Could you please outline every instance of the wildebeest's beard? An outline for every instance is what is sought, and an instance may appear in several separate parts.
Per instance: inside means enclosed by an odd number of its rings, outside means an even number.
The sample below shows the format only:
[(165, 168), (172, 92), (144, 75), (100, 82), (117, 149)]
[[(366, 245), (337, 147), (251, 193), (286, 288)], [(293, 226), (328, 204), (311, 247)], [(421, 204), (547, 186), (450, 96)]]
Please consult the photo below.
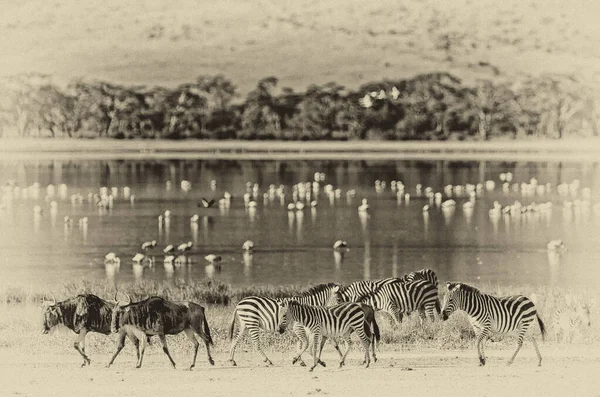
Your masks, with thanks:
[(120, 326), (121, 316), (124, 309), (118, 305), (115, 305), (112, 312), (111, 326), (111, 330), (114, 334), (115, 333), (119, 332)]

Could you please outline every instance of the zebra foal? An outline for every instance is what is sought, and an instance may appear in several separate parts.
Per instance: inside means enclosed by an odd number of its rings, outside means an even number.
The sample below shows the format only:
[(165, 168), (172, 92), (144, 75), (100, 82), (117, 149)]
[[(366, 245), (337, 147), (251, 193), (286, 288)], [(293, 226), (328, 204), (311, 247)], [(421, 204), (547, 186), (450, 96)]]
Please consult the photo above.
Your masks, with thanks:
[[(316, 306), (305, 305), (291, 300), (286, 303), (286, 311), (284, 323), (296, 322), (302, 324), (308, 332), (311, 337), (313, 342), (312, 351), (314, 362), (310, 370), (312, 372), (319, 362), (325, 338), (337, 338), (344, 342), (346, 348), (341, 358), (339, 366), (343, 366), (351, 347), (350, 334), (354, 331), (359, 337), (365, 350), (365, 357), (366, 369), (370, 364), (369, 348), (371, 336), (371, 332), (365, 321), (365, 315), (361, 305), (354, 303), (344, 303), (328, 308)], [(295, 362), (300, 356), (309, 346), (307, 345), (294, 360)]]
[(577, 304), (573, 310), (558, 309), (554, 312), (553, 319), (553, 326), (555, 338), (557, 343), (559, 342), (561, 333), (567, 342), (572, 342), (575, 332), (579, 327), (581, 325), (591, 326), (590, 313), (589, 305)]
[[(339, 287), (336, 283), (319, 284), (296, 296), (276, 299), (258, 296), (251, 296), (244, 298), (236, 305), (230, 327), (229, 338), (233, 340), (231, 348), (229, 361), (235, 366), (234, 356), (237, 345), (243, 337), (246, 329), (250, 335), (255, 349), (260, 353), (267, 365), (273, 365), (259, 345), (259, 330), (284, 332), (281, 326), (283, 319), (282, 305), (288, 301), (293, 300), (306, 304), (324, 306), (334, 305), (338, 303), (336, 296)], [(303, 325), (289, 323), (298, 340), (299, 352), (304, 344), (309, 345)], [(238, 332), (234, 339), (236, 319), (239, 324)], [(304, 361), (299, 357), (300, 364), (305, 366)], [(325, 366), (324, 362), (318, 361), (321, 365)]]
[[(529, 298), (519, 295), (504, 297), (496, 297), (482, 293), (477, 289), (467, 284), (448, 282), (447, 287), (448, 291), (445, 297), (442, 312), (442, 320), (446, 320), (453, 312), (458, 310), (466, 312), (476, 335), (478, 354), (481, 366), (485, 365), (486, 361), (483, 346), (483, 341), (491, 332), (506, 333), (513, 331), (518, 331), (517, 348), (507, 364), (511, 364), (522, 347), (524, 335), (536, 318), (541, 331), (543, 341), (546, 333), (545, 326), (538, 314), (534, 304)], [(541, 366), (542, 358), (535, 339), (532, 335), (532, 342), (538, 357), (538, 366)]]

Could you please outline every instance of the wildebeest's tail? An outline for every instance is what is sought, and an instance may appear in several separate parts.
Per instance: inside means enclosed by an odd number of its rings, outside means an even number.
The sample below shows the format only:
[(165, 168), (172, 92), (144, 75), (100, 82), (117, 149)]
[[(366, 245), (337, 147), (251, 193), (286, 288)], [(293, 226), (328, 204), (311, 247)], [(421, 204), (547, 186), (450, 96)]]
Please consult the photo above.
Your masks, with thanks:
[(206, 339), (205, 339), (209, 344), (214, 345), (211, 335), (210, 330), (206, 317), (206, 315), (204, 315), (203, 318), (203, 322), (204, 334), (206, 335)]
[(229, 338), (230, 340), (233, 338), (234, 328), (235, 330), (236, 316), (236, 310), (234, 310), (230, 327), (229, 332)]
[(536, 314), (537, 319), (540, 329), (542, 337), (542, 340), (546, 339), (545, 338), (546, 333), (546, 329), (544, 324), (542, 320), (538, 314)]

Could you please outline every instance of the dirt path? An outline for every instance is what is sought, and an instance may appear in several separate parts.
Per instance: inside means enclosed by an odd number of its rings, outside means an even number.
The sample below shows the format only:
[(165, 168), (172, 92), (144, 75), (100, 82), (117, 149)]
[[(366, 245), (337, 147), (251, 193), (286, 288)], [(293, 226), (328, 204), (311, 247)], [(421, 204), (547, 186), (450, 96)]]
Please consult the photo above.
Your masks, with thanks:
[(269, 368), (262, 366), (257, 356), (250, 353), (241, 353), (236, 357), (239, 367), (233, 368), (226, 363), (227, 354), (215, 354), (216, 367), (208, 367), (203, 352), (199, 352), (198, 366), (192, 372), (183, 370), (191, 358), (178, 355), (174, 358), (179, 365), (177, 370), (170, 369), (167, 360), (159, 350), (148, 352), (142, 369), (136, 370), (131, 352), (124, 351), (112, 368), (103, 368), (109, 356), (92, 356), (93, 362), (91, 367), (80, 369), (77, 354), (45, 355), (37, 357), (21, 355), (16, 351), (0, 350), (0, 379), (2, 396), (117, 396), (121, 397), (176, 396), (294, 396), (321, 395), (340, 396), (465, 395), (492, 396), (600, 396), (600, 355), (588, 349), (557, 348), (550, 346), (543, 350), (544, 362), (542, 367), (537, 367), (534, 353), (526, 346), (512, 366), (507, 368), (505, 361), (511, 353), (507, 351), (488, 351), (488, 366), (478, 368), (474, 350), (438, 351), (385, 352), (379, 353), (380, 360), (368, 369), (360, 367), (358, 351), (353, 351), (344, 369), (337, 369), (335, 353), (329, 352), (325, 357), (330, 365), (326, 368), (319, 367), (312, 374), (305, 368), (290, 366), (290, 353), (269, 353), (276, 366)]

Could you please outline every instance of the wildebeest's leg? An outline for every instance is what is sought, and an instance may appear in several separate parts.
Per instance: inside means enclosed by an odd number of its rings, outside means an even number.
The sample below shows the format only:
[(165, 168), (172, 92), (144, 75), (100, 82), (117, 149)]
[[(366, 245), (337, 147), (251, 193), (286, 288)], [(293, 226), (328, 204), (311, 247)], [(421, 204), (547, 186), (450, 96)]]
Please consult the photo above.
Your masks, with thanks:
[(236, 336), (233, 340), (230, 351), (230, 356), (229, 361), (232, 363), (233, 367), (237, 365), (235, 361), (234, 360), (234, 356), (237, 345), (242, 338), (246, 330), (246, 329), (245, 325), (241, 324), (240, 324), (237, 335)]
[(86, 335), (88, 331), (85, 328), (81, 330), (80, 331), (74, 343), (74, 347), (80, 354), (83, 358), (84, 360), (81, 366), (82, 367), (91, 363), (91, 361), (84, 351), (80, 348), (80, 344), (85, 345), (84, 343)]
[[(117, 348), (111, 359), (107, 365), (107, 368), (111, 366), (119, 353), (120, 353), (123, 348), (125, 344), (125, 337), (128, 335), (122, 329), (119, 333), (118, 338), (119, 336)], [(137, 352), (137, 357), (139, 361), (139, 341), (134, 336), (135, 340), (131, 340), (136, 344)]]
[(146, 340), (147, 340), (146, 338), (142, 338), (141, 341), (141, 346), (140, 353), (137, 364), (136, 363), (136, 368), (141, 368), (144, 354), (147, 343)]
[[(176, 368), (176, 365), (169, 352), (167, 345), (166, 336), (163, 334), (159, 334), (159, 337), (161, 342), (163, 346), (163, 351), (168, 357), (174, 369)], [(197, 345), (196, 347), (196, 354), (197, 352)]]
[(265, 363), (267, 363), (267, 365), (272, 366), (273, 364), (262, 350), (261, 350), (259, 342), (259, 328), (257, 327), (253, 327), (248, 329), (249, 333), (254, 345), (256, 350), (260, 353), (263, 358)]
[[(138, 361), (140, 357), (140, 348), (139, 350), (140, 342), (139, 340), (135, 335), (131, 334), (127, 334), (127, 335), (130, 340), (134, 345), (136, 349), (136, 354)], [(145, 335), (143, 336), (147, 338)]]
[(194, 352), (193, 361), (189, 369), (192, 370), (195, 366), (198, 351), (199, 343), (196, 338), (194, 332), (191, 328), (188, 328), (184, 330), (184, 331), (186, 335), (194, 345)]

